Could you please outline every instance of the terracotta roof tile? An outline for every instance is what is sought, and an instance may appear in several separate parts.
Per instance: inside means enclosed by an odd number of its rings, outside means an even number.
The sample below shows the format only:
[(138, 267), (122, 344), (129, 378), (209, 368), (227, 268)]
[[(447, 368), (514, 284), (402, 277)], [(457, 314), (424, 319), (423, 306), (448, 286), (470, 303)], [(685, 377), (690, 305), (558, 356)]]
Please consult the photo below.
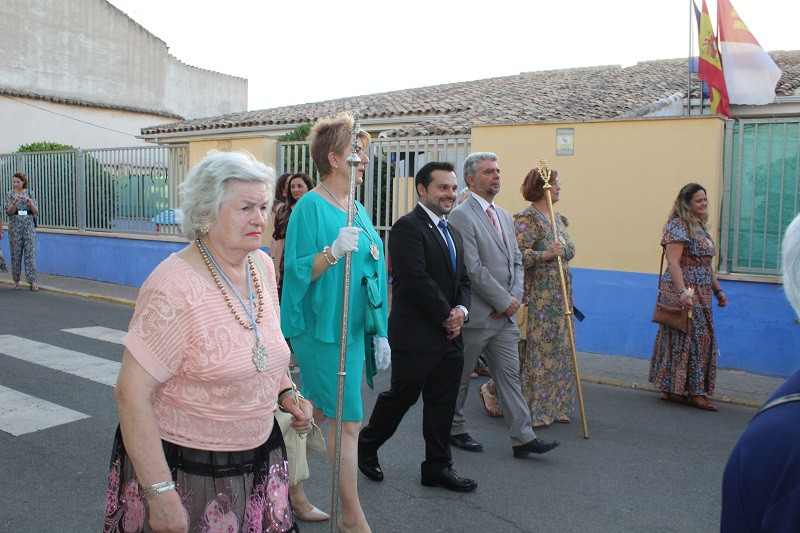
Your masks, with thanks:
[[(411, 136), (467, 134), (475, 124), (594, 120), (643, 116), (659, 111), (685, 95), (687, 85), (686, 58), (640, 62), (630, 67), (604, 66), (522, 73), (518, 75), (499, 77), (366, 95), (178, 122), (141, 129), (144, 135), (252, 127), (263, 125), (297, 125), (341, 112), (358, 110), (362, 119), (406, 117), (409, 123), (384, 132), (387, 136)], [(777, 96), (800, 95), (800, 51), (778, 51), (770, 53), (783, 72), (776, 89)], [(692, 98), (698, 97), (699, 87), (695, 81), (692, 91)]]

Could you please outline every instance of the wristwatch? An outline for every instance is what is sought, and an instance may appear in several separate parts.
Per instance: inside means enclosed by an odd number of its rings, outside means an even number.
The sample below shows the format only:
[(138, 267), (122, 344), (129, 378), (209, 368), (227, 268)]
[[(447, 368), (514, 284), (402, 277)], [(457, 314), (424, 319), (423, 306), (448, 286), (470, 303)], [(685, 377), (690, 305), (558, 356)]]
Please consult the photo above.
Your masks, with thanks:
[(469, 314), (468, 310), (465, 306), (461, 305), (457, 305), (454, 307), (460, 309), (463, 311), (464, 315), (464, 322), (468, 322), (469, 318)]

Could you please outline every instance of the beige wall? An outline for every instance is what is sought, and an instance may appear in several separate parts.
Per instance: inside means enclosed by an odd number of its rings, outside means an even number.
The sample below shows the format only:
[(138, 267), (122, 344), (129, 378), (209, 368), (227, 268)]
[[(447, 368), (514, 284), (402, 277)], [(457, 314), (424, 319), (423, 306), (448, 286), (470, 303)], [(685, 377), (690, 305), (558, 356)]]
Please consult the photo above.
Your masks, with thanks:
[[(252, 154), (255, 158), (273, 168), (276, 166), (277, 143), (275, 139), (260, 137), (246, 138), (203, 140), (189, 142), (189, 148), (190, 168), (192, 168), (207, 155), (209, 151), (214, 150), (226, 152), (231, 152), (244, 150)], [(262, 236), (262, 246), (269, 246), (273, 230), (271, 220)]]
[[(498, 154), (502, 177), (501, 190), (496, 202), (513, 214), (528, 206), (519, 191), (524, 175), (544, 157), (558, 173), (563, 193), (555, 209), (569, 218), (569, 231), (576, 244), (576, 256), (570, 265), (583, 268), (650, 273), (658, 272), (661, 230), (678, 191), (688, 182), (696, 181), (705, 186), (708, 192), (712, 236), (717, 234), (722, 191), (723, 120), (717, 117), (679, 117), (681, 118), (503, 126), (473, 126), (472, 131), (472, 151), (491, 151)], [(556, 128), (574, 128), (574, 156), (556, 156)]]

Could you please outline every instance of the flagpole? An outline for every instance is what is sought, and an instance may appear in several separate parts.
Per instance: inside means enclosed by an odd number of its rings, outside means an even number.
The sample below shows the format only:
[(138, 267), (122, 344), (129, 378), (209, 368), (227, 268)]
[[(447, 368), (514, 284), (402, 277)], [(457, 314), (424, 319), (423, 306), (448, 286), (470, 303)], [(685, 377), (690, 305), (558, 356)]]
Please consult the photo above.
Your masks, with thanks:
[(693, 45), (692, 40), (692, 34), (693, 36), (692, 28), (694, 13), (693, 4), (693, 0), (688, 0), (689, 8), (689, 52), (687, 62), (687, 115), (691, 115), (691, 77), (692, 71), (691, 66)]

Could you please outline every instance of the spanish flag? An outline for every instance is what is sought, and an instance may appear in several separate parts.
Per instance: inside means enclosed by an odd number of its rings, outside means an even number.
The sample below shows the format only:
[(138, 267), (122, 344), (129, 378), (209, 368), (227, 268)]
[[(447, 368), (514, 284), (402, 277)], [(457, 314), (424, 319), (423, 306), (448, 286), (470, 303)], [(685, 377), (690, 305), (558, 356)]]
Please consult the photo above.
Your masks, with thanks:
[(711, 107), (712, 113), (724, 115), (730, 119), (730, 111), (728, 101), (728, 96), (720, 53), (705, 0), (703, 0), (700, 21), (699, 44), (699, 62), (698, 77), (709, 85), (711, 89)]
[(725, 66), (724, 75), (729, 92), (730, 101), (736, 104), (762, 105), (775, 102), (775, 89), (782, 73), (770, 56), (761, 46), (728, 0), (718, 0), (718, 28), (720, 40), (720, 48)]

